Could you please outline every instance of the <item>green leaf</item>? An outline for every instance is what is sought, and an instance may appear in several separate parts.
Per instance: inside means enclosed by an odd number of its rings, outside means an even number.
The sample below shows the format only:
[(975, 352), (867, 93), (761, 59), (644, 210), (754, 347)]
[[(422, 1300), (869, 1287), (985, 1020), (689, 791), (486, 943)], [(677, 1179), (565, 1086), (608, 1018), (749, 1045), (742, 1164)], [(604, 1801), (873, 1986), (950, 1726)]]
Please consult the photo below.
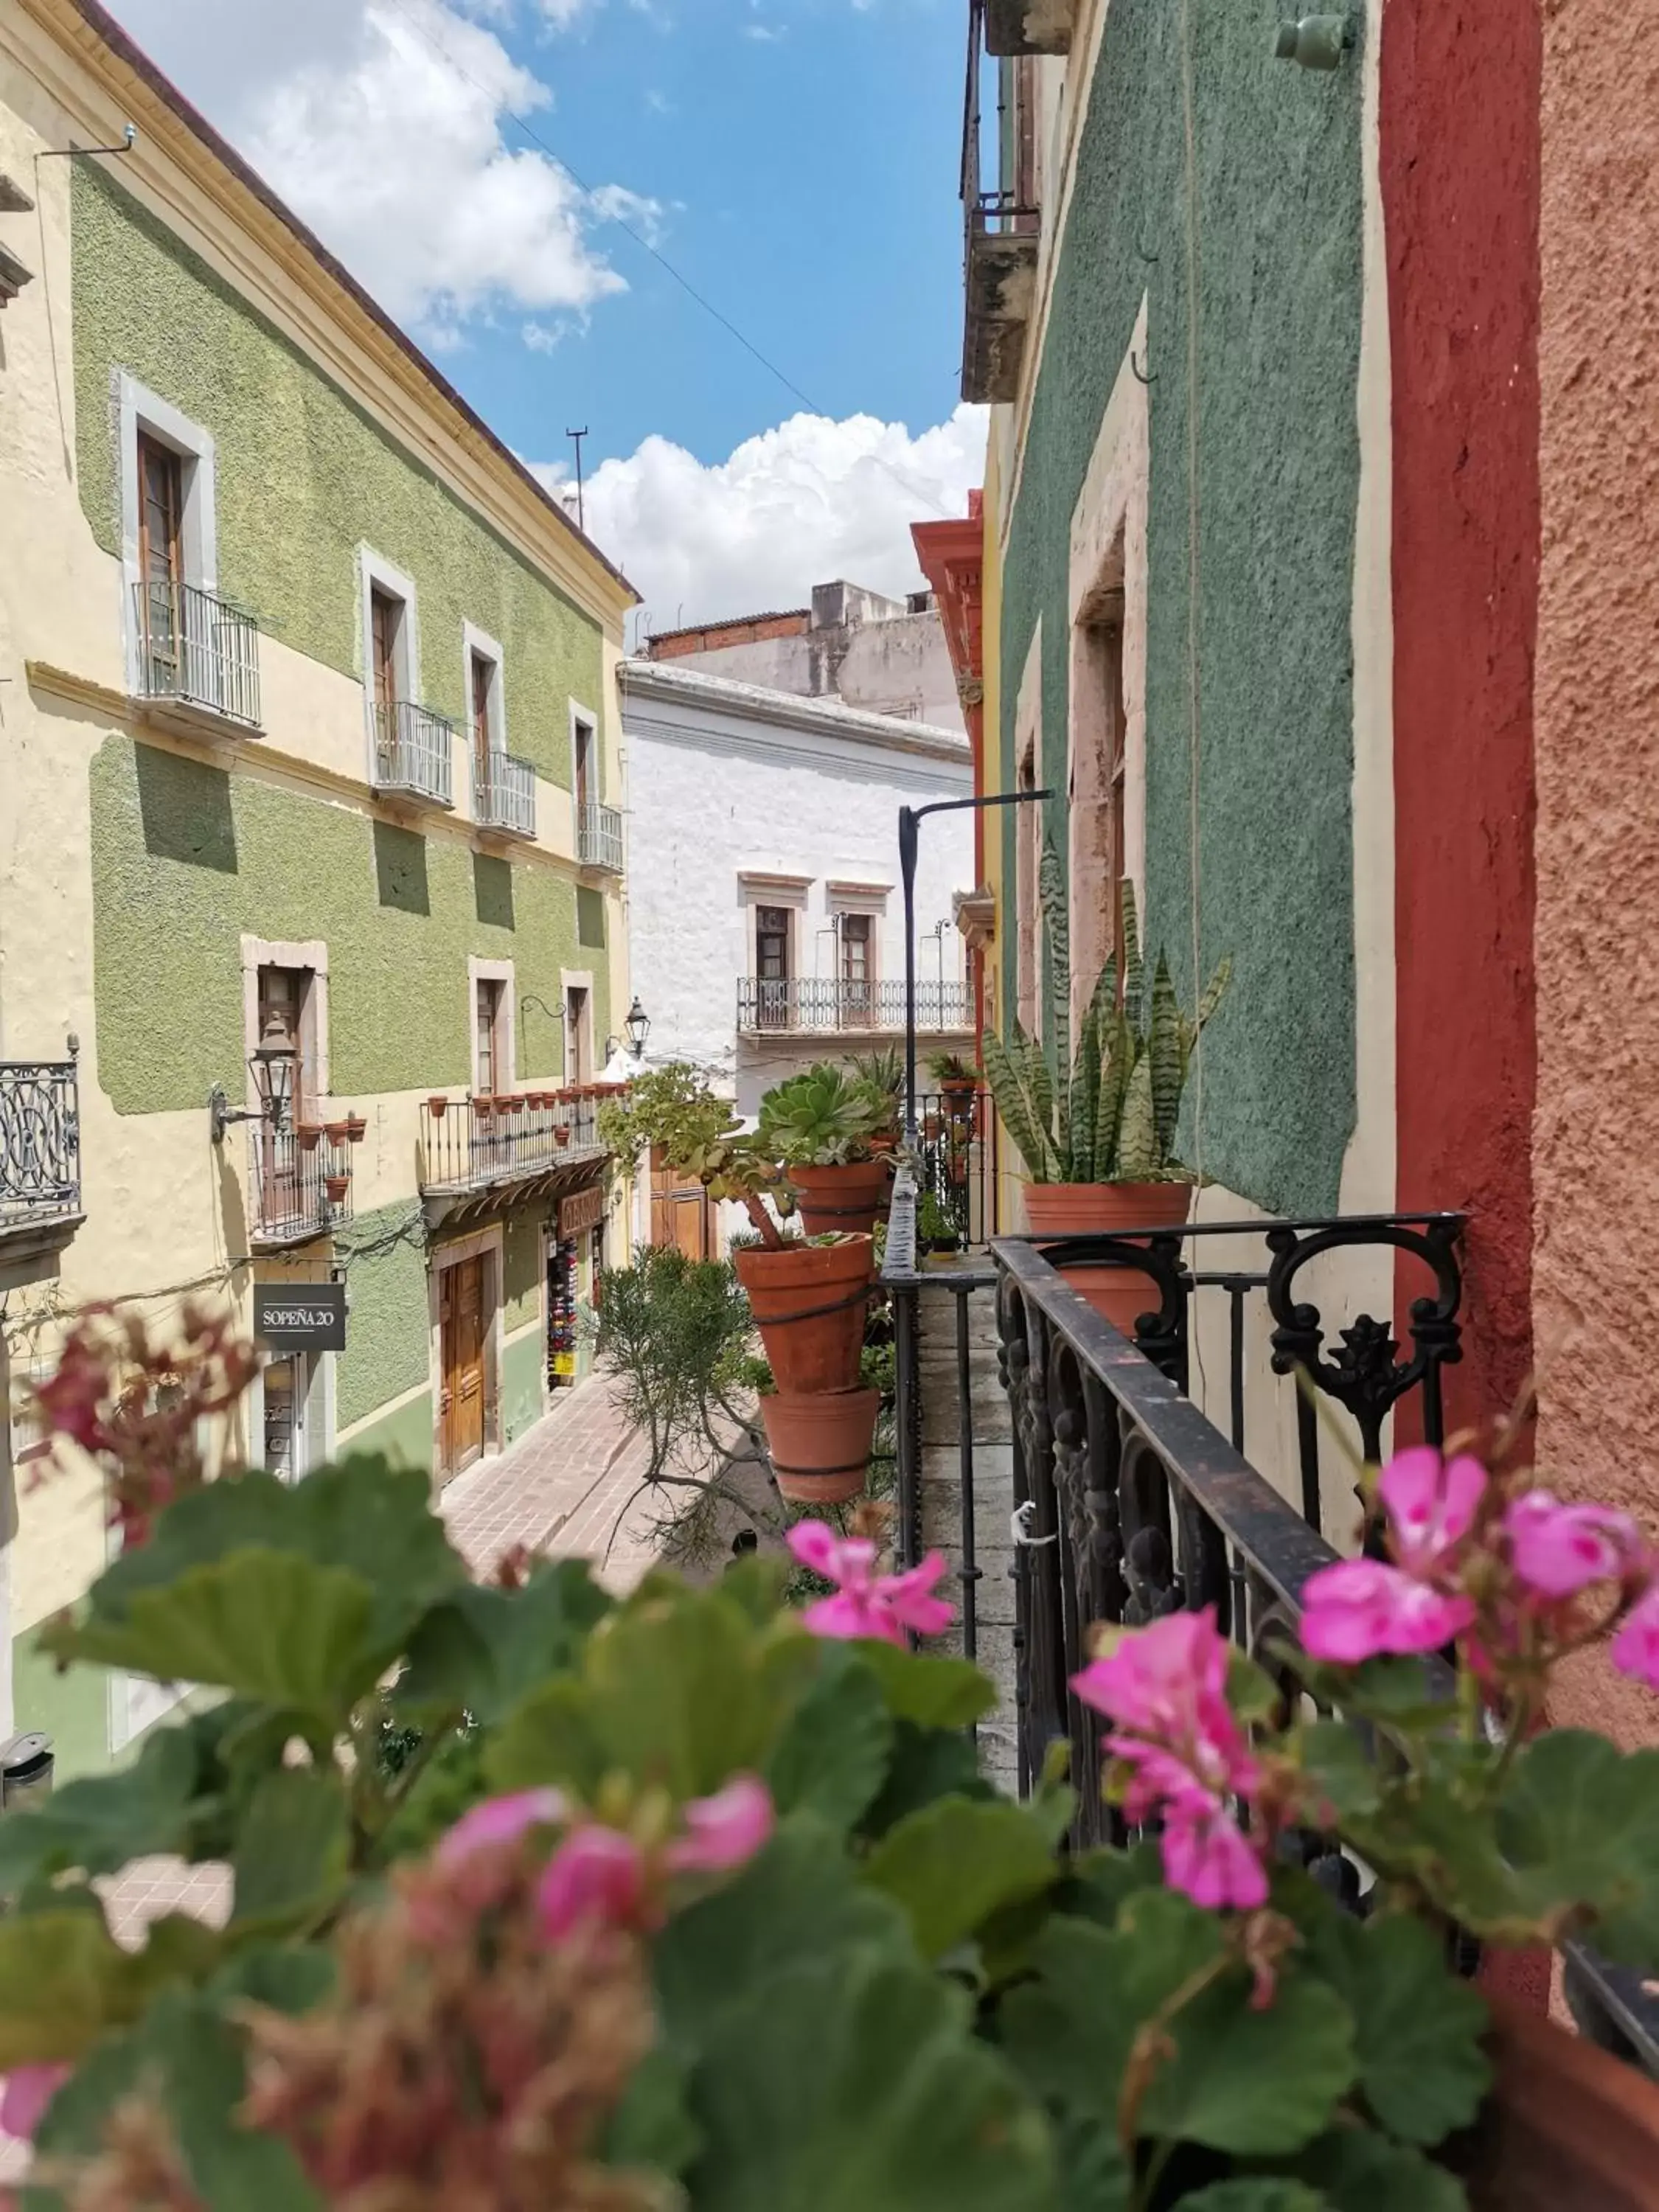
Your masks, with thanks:
[(1054, 1884), (1060, 1872), (1048, 1834), (1024, 1808), (1006, 1802), (983, 1802), (947, 1797), (908, 1817), (891, 1830), (872, 1850), (864, 1869), (864, 1880), (904, 1906), (923, 1956), (936, 1960), (970, 1936), (994, 1911), (1041, 1894)]
[[(234, 2116), (246, 2090), (240, 2039), (208, 2002), (192, 1992), (165, 1991), (135, 2028), (101, 2042), (55, 2098), (35, 2141), (39, 2160), (84, 2160), (100, 2149), (108, 2114), (120, 2100), (141, 2088), (164, 2111), (196, 2192), (205, 2205), (242, 2212), (323, 2212), (322, 2200), (308, 2185), (289, 2147), (275, 2136), (252, 2133), (238, 2126)], [(55, 2190), (31, 2186), (23, 2192), (24, 2212), (54, 2212), (62, 2202)]]
[(70, 1782), (40, 1806), (0, 1820), (0, 1893), (14, 1894), (40, 1877), (77, 1868), (90, 1876), (118, 1871), (134, 1858), (186, 1851), (200, 1765), (198, 1746), (185, 1729), (163, 1725), (147, 1736), (136, 1763), (122, 1771)]
[(1297, 1738), (1303, 1770), (1340, 1823), (1370, 1816), (1378, 1807), (1382, 1779), (1374, 1759), (1352, 1726), (1343, 1721), (1328, 1720), (1309, 1723)]
[(1160, 1162), (1167, 1158), (1174, 1138), (1183, 1085), (1180, 1010), (1165, 957), (1160, 952), (1155, 968), (1152, 993), (1146, 1063), (1148, 1066), (1158, 1151)]
[(798, 1816), (781, 1825), (771, 1841), (734, 1880), (678, 1912), (655, 1942), (653, 1965), (661, 2018), (668, 2038), (683, 2048), (696, 2048), (713, 2020), (796, 1964), (844, 1954), (872, 1942), (912, 1954), (904, 1916), (890, 1900), (858, 1883), (840, 1838), (811, 1818)]
[(1060, 2202), (1066, 2212), (1131, 2212), (1131, 2174), (1112, 2125), (1070, 2117), (1057, 2128), (1057, 2146), (1061, 2174)]
[(873, 1640), (859, 1643), (854, 1648), (880, 1679), (888, 1708), (895, 1717), (931, 1729), (965, 1729), (987, 1716), (998, 1704), (997, 1686), (969, 1661), (913, 1653), (895, 1645)]
[(1468, 2200), (1462, 2185), (1449, 2173), (1413, 2150), (1365, 2130), (1344, 2127), (1323, 2137), (1297, 2161), (1297, 2175), (1321, 2191), (1320, 2201), (1336, 2212), (1467, 2212)]
[(1312, 1961), (1339, 1993), (1354, 2020), (1360, 2085), (1372, 2113), (1385, 2130), (1405, 2142), (1431, 2148), (1474, 2118), (1492, 2081), (1492, 2069), (1480, 2045), (1488, 2021), (1488, 2007), (1477, 1991), (1450, 1972), (1442, 1943), (1422, 1921), (1392, 1914), (1363, 1923), (1334, 1909), (1322, 1922), (1311, 1944)]
[(320, 2006), (335, 1985), (334, 1961), (331, 1953), (315, 1945), (298, 1948), (261, 1946), (238, 1950), (207, 1984), (207, 1995), (224, 2008), (248, 2002), (295, 2016)]
[(350, 1841), (349, 1810), (342, 1783), (336, 1773), (283, 1768), (266, 1777), (255, 1791), (234, 1861), (235, 1923), (282, 1927), (302, 1925), (317, 1918), (339, 1899), (349, 1876)]
[(1514, 1874), (1521, 1909), (1544, 1928), (1568, 1925), (1581, 1911), (1593, 1915), (1595, 1946), (1618, 1962), (1659, 1972), (1659, 1750), (1623, 1753), (1605, 1738), (1583, 1731), (1560, 1729), (1535, 1738), (1517, 1754), (1497, 1811), (1495, 1845)]
[(997, 1793), (981, 1774), (975, 1744), (964, 1733), (924, 1728), (902, 1719), (894, 1722), (893, 1746), (887, 1775), (879, 1794), (860, 1823), (861, 1833), (873, 1839), (881, 1837), (906, 1816), (945, 1796), (991, 1799)]
[(1115, 1925), (1121, 1906), (1132, 1897), (1146, 1890), (1162, 1888), (1164, 1879), (1159, 1850), (1156, 1841), (1146, 1841), (1126, 1851), (1103, 1847), (1072, 1858), (1066, 1870), (1063, 1889), (1056, 1900), (1056, 1909), (1109, 1929)]
[(884, 1786), (896, 1731), (876, 1673), (844, 1646), (826, 1648), (823, 1671), (787, 1720), (764, 1772), (780, 1814), (805, 1809), (842, 1831), (852, 1828)]
[(440, 1712), (462, 1709), (486, 1726), (503, 1719), (527, 1693), (549, 1677), (575, 1667), (586, 1637), (612, 1608), (612, 1600), (592, 1579), (587, 1562), (564, 1560), (538, 1568), (523, 1589), (512, 1591), (468, 1584), (446, 1595), (420, 1620), (410, 1641), (408, 1664), (393, 1692), (397, 1707)]
[(689, 2109), (689, 2069), (678, 2056), (659, 2045), (647, 2052), (605, 2127), (600, 2155), (605, 2164), (616, 2167), (651, 2168), (676, 2177), (684, 2172), (702, 2147), (702, 2136)]
[(1121, 887), (1121, 936), (1124, 946), (1124, 976), (1123, 1005), (1126, 1018), (1132, 1030), (1138, 1033), (1141, 1024), (1144, 975), (1136, 900), (1133, 879), (1126, 875)]
[(1150, 1055), (1142, 1054), (1130, 1073), (1124, 1099), (1118, 1146), (1118, 1175), (1127, 1182), (1152, 1177), (1161, 1163), (1158, 1146)]
[(619, 1771), (641, 1784), (661, 1785), (682, 1801), (712, 1793), (738, 1772), (763, 1770), (791, 1710), (819, 1665), (816, 1641), (789, 1625), (762, 1634), (719, 1589), (698, 1591), (680, 1588), (613, 1613), (586, 1639), (580, 1674), (555, 1680), (522, 1702), (486, 1756), (487, 1770), (499, 1789), (562, 1783), (589, 1796), (606, 1774)]
[(1053, 2142), (1042, 2116), (997, 2055), (975, 2039), (965, 1996), (915, 1964), (863, 1948), (848, 1957), (802, 1961), (755, 1989), (717, 2024), (694, 2081), (694, 2114), (704, 2130), (705, 2147), (692, 2172), (690, 2194), (700, 2212), (828, 2212), (828, 2208), (858, 2208), (858, 2212), (1050, 2212), (1056, 2198)]
[(339, 1722), (373, 1683), (386, 1661), (371, 1639), (374, 1586), (356, 1572), (318, 1564), (297, 1554), (247, 1548), (232, 1553), (215, 1565), (187, 1567), (166, 1586), (136, 1590), (118, 1617), (92, 1613), (84, 1623), (51, 1631), (53, 1651), (166, 1680), (213, 1685), (270, 1705), (295, 1708), (331, 1723)]
[(1299, 2183), (1270, 2177), (1234, 2179), (1211, 2185), (1179, 2199), (1182, 2212), (1329, 2212), (1328, 2201), (1317, 2191)]
[(33, 1912), (0, 1920), (0, 2073), (27, 2063), (77, 2060), (109, 2024), (130, 2021), (143, 2008), (143, 1978), (133, 1960), (115, 1944), (100, 1914), (72, 1910)]
[(1194, 2142), (1237, 2155), (1266, 2155), (1297, 2150), (1328, 2124), (1339, 2100), (1352, 2085), (1356, 2069), (1352, 2018), (1333, 1990), (1311, 1978), (1285, 1972), (1270, 2006), (1254, 2010), (1246, 1987), (1233, 1975), (1206, 1990), (1176, 2015), (1170, 2027), (1177, 2057), (1155, 2076), (1142, 2108), (1143, 2132), (1162, 2138)]

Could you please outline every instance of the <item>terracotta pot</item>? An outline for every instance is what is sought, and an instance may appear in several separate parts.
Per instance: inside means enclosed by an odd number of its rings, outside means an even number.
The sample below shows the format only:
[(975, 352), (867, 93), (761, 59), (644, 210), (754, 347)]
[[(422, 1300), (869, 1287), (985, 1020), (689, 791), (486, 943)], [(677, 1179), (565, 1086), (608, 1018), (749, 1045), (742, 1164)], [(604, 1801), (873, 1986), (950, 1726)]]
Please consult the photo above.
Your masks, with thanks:
[(781, 1495), (794, 1504), (817, 1505), (840, 1504), (860, 1494), (865, 1486), (880, 1400), (879, 1390), (867, 1389), (799, 1397), (777, 1394), (762, 1396), (759, 1405)]
[(512, 1094), (498, 1101), (499, 1108), (509, 1114), (516, 1114), (522, 1111), (526, 1103), (522, 1095)]
[(556, 1144), (561, 1147), (568, 1146), (571, 1140), (571, 1129), (568, 1124), (555, 1128), (553, 1133)]
[(449, 1103), (446, 1095), (434, 1094), (428, 1097), (428, 1103), (429, 1111), (433, 1118), (438, 1119), (443, 1118)]
[(800, 1220), (808, 1237), (837, 1233), (870, 1234), (887, 1202), (889, 1173), (886, 1162), (877, 1159), (844, 1165), (793, 1167), (787, 1171), (797, 1194)]
[(979, 1087), (977, 1079), (973, 1078), (960, 1078), (944, 1080), (940, 1085), (941, 1093), (948, 1098), (972, 1097)]
[(337, 1145), (349, 1141), (349, 1126), (346, 1121), (342, 1120), (324, 1124), (325, 1133), (331, 1145)]
[(296, 1136), (301, 1149), (307, 1152), (314, 1152), (318, 1147), (323, 1133), (320, 1125), (308, 1124), (299, 1124), (296, 1128)]
[(478, 1097), (471, 1101), (474, 1116), (487, 1121), (493, 1116), (495, 1102), (489, 1097)]
[(343, 1203), (348, 1194), (349, 1187), (349, 1177), (343, 1175), (329, 1175), (325, 1177), (325, 1189), (330, 1203), (337, 1206)]
[(1497, 2067), (1497, 2082), (1479, 2124), (1452, 2162), (1467, 2182), (1471, 2212), (1648, 2212), (1659, 2197), (1659, 2086), (1639, 2070), (1536, 2014), (1496, 2002), (1488, 2047)]
[(852, 1391), (857, 1382), (873, 1257), (872, 1237), (858, 1234), (824, 1246), (793, 1242), (779, 1251), (761, 1247), (738, 1249), (732, 1256), (736, 1272), (746, 1292), (781, 1395), (793, 1397)]
[(346, 1126), (348, 1139), (354, 1144), (361, 1143), (366, 1137), (368, 1125), (366, 1117), (354, 1115), (348, 1118)]
[[(1186, 1182), (1158, 1182), (1086, 1184), (1028, 1184), (1024, 1191), (1028, 1225), (1035, 1236), (1068, 1237), (1138, 1228), (1178, 1227), (1188, 1219), (1193, 1187)], [(1153, 1279), (1141, 1271), (1121, 1267), (1081, 1267), (1061, 1268), (1062, 1279), (1082, 1293), (1091, 1307), (1127, 1336), (1133, 1338), (1139, 1316), (1161, 1305), (1161, 1294)]]

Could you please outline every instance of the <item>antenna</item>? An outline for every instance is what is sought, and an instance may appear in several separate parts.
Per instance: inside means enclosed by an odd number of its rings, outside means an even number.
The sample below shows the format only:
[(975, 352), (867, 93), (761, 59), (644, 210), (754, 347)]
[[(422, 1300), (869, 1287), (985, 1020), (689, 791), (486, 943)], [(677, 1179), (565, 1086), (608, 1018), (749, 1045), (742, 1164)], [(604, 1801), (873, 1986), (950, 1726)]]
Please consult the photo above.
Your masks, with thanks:
[(566, 434), (574, 443), (579, 528), (585, 532), (585, 503), (583, 477), (582, 441), (589, 434), (587, 426), (578, 428), (567, 428)]

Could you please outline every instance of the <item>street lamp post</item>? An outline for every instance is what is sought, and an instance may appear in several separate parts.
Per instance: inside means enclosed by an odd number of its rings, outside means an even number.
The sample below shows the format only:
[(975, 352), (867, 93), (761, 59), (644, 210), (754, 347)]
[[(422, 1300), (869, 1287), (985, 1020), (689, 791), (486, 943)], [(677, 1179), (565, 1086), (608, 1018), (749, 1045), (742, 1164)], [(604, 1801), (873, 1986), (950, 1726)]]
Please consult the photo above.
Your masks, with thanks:
[(906, 1147), (914, 1152), (917, 1139), (915, 897), (915, 881), (919, 848), (919, 826), (922, 817), (942, 811), (974, 811), (1047, 800), (1054, 795), (1046, 788), (930, 803), (919, 808), (903, 806), (899, 810), (898, 836), (903, 899), (906, 998)]

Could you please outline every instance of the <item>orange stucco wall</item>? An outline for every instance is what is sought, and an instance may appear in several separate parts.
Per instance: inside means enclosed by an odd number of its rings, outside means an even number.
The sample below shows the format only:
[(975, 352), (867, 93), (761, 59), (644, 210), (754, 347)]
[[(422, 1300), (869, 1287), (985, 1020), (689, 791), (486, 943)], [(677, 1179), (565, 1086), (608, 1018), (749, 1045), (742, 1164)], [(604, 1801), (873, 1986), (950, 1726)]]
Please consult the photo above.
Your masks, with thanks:
[[(1540, 1466), (1562, 1490), (1626, 1504), (1659, 1537), (1659, 5), (1653, 0), (1545, 0), (1541, 122), (1541, 566), (1535, 685), (1537, 1076), (1534, 1173), (1534, 1338), (1540, 1383)], [(1599, 1662), (1588, 1663), (1556, 1707), (1558, 1720), (1595, 1723), (1626, 1736), (1659, 1737), (1659, 1698), (1614, 1678)]]

